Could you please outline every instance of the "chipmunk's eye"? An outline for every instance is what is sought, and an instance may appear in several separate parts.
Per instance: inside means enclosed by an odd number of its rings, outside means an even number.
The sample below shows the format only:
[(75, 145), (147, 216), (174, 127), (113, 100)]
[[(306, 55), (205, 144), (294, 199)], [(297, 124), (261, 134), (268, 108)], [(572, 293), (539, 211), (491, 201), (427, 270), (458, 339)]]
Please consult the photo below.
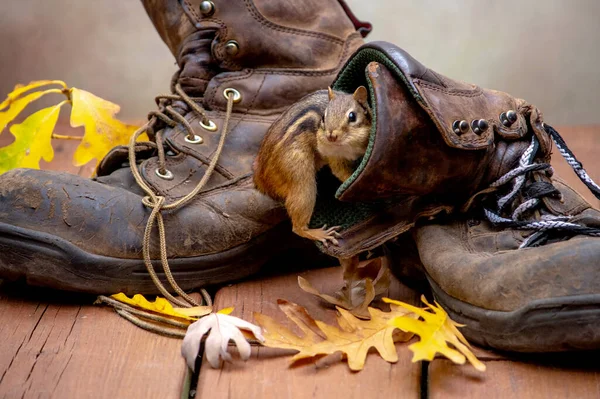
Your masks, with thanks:
[(355, 122), (356, 120), (356, 113), (352, 111), (350, 113), (349, 111), (348, 118), (349, 122)]

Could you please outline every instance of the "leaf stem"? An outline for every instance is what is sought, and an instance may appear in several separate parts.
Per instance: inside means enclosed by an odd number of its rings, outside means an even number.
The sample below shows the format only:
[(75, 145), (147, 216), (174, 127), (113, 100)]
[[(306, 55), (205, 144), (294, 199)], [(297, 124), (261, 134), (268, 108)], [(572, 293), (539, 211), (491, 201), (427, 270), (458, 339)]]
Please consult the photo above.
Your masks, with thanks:
[(62, 89), (55, 88), (53, 89), (44, 90), (43, 95), (48, 94), (54, 93), (59, 94), (64, 94), (64, 90)]
[(58, 80), (53, 80), (52, 83), (55, 84), (62, 86), (65, 89), (69, 89), (67, 85), (64, 81)]
[(51, 137), (53, 139), (72, 140), (82, 140), (82, 137), (80, 136), (75, 136), (63, 135), (55, 134), (53, 133)]
[(62, 95), (63, 94), (67, 97), (68, 101), (72, 104), (72, 88), (65, 87), (62, 91)]
[[(82, 136), (77, 136), (61, 135), (53, 133), (51, 135), (52, 140), (53, 139), (72, 140), (76, 140), (80, 141), (82, 140)], [(70, 102), (70, 100), (65, 100), (63, 101), (57, 105), (60, 109), (63, 105)], [(57, 89), (53, 89), (58, 91), (59, 92), (63, 93), (65, 92)]]

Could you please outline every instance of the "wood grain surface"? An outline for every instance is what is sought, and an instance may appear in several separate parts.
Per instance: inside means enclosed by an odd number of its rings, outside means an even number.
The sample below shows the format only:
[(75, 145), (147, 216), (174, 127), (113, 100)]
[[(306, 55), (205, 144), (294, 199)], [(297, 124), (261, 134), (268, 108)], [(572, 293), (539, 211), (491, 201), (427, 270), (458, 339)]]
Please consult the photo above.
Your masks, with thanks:
[[(364, 370), (357, 372), (351, 372), (345, 362), (334, 362), (327, 367), (319, 368), (310, 363), (290, 367), (290, 353), (270, 348), (255, 347), (251, 358), (246, 362), (237, 359), (220, 370), (212, 369), (207, 362), (203, 362), (197, 388), (197, 398), (332, 398), (419, 398), (420, 392), (421, 364), (411, 362), (412, 355), (406, 347), (407, 343), (397, 343), (399, 361), (393, 365), (385, 362), (375, 353), (369, 353)], [(305, 307), (314, 318), (333, 324), (335, 323), (335, 311), (323, 305), (320, 299), (304, 292), (298, 286), (296, 274), (285, 276), (245, 282), (221, 289), (216, 296), (216, 307), (235, 306), (234, 315), (253, 321), (253, 312), (263, 313), (289, 327), (293, 326), (276, 306), (276, 300), (282, 298)], [(329, 268), (304, 272), (300, 274), (322, 292), (332, 292), (339, 288), (341, 281), (341, 268)], [(388, 296), (414, 304), (418, 302), (418, 294), (394, 280)]]
[(92, 305), (94, 297), (63, 293), (31, 287), (4, 284), (0, 289), (0, 398), (180, 398), (186, 367), (180, 353), (180, 341), (146, 332), (123, 319), (110, 308)]
[(554, 364), (549, 364), (549, 360), (528, 361), (524, 360), (520, 361), (486, 361), (487, 371), (483, 374), (470, 367), (457, 366), (444, 359), (436, 359), (429, 365), (429, 397), (433, 399), (473, 399), (482, 398), (491, 399), (524, 398), (533, 399), (566, 398), (579, 399), (600, 397), (600, 367), (590, 366), (592, 360), (583, 355), (581, 361), (558, 361)]
[[(93, 297), (58, 292), (15, 284), (0, 283), (0, 398), (179, 398), (187, 370), (180, 354), (180, 341), (145, 332), (119, 317), (109, 308), (92, 306)], [(400, 361), (392, 366), (370, 353), (364, 370), (357, 373), (349, 371), (346, 364), (333, 362), (327, 367), (317, 368), (311, 364), (289, 367), (288, 357), (273, 349), (254, 348), (252, 358), (245, 363), (238, 359), (219, 370), (213, 370), (203, 361), (197, 385), (197, 398), (398, 398), (417, 398), (426, 393), (433, 398), (595, 398), (600, 397), (600, 383), (597, 366), (583, 367), (581, 362), (557, 362), (513, 360), (492, 352), (477, 349), (476, 353), (487, 363), (488, 370), (484, 375), (467, 366), (457, 366), (438, 358), (422, 371), (421, 363), (413, 364), (405, 344), (398, 344)], [(333, 323), (333, 311), (322, 306), (321, 301), (299, 290), (295, 274), (257, 279), (221, 288), (216, 297), (217, 307), (235, 306), (234, 314), (251, 321), (254, 310), (288, 323), (276, 306), (275, 299), (284, 298), (306, 306), (315, 317)], [(600, 180), (600, 127), (556, 127), (593, 179)], [(55, 144), (55, 159), (50, 165), (43, 162), (41, 167), (89, 176), (94, 166), (73, 167), (70, 159), (78, 142), (60, 141)], [(333, 292), (339, 283), (339, 269), (330, 268), (301, 273), (319, 289)], [(555, 150), (553, 165), (558, 173), (597, 208), (600, 204), (578, 180)], [(416, 304), (418, 294), (395, 281), (389, 295)], [(0, 146), (10, 143), (13, 138), (5, 132), (0, 137)]]

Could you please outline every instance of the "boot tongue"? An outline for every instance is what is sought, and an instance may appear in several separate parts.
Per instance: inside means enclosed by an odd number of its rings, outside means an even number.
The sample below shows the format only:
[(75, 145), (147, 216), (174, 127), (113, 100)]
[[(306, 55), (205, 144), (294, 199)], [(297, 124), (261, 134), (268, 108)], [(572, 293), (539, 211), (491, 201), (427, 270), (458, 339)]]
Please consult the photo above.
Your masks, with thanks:
[(179, 73), (174, 77), (173, 84), (179, 83), (184, 91), (190, 96), (195, 97), (199, 97), (203, 95), (210, 80), (219, 72), (218, 65), (213, 59), (211, 51), (211, 45), (216, 33), (216, 29), (203, 29), (195, 32), (186, 37), (182, 43), (180, 52), (177, 58), (180, 69)]
[(522, 140), (511, 142), (500, 140), (497, 143), (487, 166), (487, 172), (484, 178), (480, 184), (482, 189), (486, 187), (513, 169), (519, 166), (519, 161), (523, 153), (526, 151), (530, 144), (530, 140)]

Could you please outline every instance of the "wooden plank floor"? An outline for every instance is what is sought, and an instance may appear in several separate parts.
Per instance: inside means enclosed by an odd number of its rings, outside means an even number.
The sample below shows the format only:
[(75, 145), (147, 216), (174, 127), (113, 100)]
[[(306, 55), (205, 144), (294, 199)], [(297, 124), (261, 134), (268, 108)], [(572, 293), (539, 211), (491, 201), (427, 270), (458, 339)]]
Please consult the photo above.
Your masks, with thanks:
[(596, 360), (582, 355), (578, 362), (570, 361), (560, 361), (556, 364), (548, 364), (548, 361), (521, 361), (499, 360), (486, 361), (487, 371), (483, 374), (479, 373), (472, 368), (457, 366), (444, 359), (436, 359), (430, 364), (428, 374), (429, 385), (428, 387), (429, 397), (433, 399), (475, 399), (482, 398), (491, 399), (524, 398), (532, 399), (565, 398), (579, 399), (600, 397), (600, 365), (590, 369), (585, 363), (594, 364)]
[[(57, 398), (173, 398), (180, 397), (186, 369), (180, 354), (180, 341), (150, 334), (123, 320), (108, 308), (92, 306), (93, 297), (64, 293), (12, 284), (0, 284), (0, 398), (30, 397)], [(596, 398), (600, 396), (598, 371), (580, 366), (510, 360), (498, 354), (478, 350), (478, 355), (487, 363), (488, 371), (483, 375), (468, 367), (454, 366), (444, 359), (434, 360), (423, 373), (421, 365), (411, 363), (409, 352), (399, 344), (400, 361), (391, 366), (374, 355), (369, 356), (365, 369), (358, 373), (349, 372), (346, 364), (336, 363), (318, 369), (311, 365), (289, 368), (287, 357), (281, 357), (272, 349), (256, 348), (249, 362), (234, 361), (222, 370), (212, 370), (203, 363), (198, 381), (196, 398), (316, 398), (389, 397), (414, 398), (426, 393), (433, 398), (449, 398), (463, 396), (471, 398), (544, 397)], [(318, 318), (332, 323), (332, 312), (323, 309), (317, 300), (297, 289), (296, 274), (251, 281), (222, 288), (217, 295), (217, 306), (235, 306), (235, 314), (250, 320), (252, 311), (259, 311), (283, 321), (282, 316), (275, 304), (277, 297), (292, 300), (308, 308)], [(600, 180), (600, 127), (559, 128), (572, 149), (594, 179)], [(42, 165), (46, 168), (90, 175), (91, 168), (74, 168), (69, 162), (77, 142), (58, 142), (54, 163)], [(323, 269), (302, 273), (320, 290), (333, 290), (339, 283), (338, 269)], [(553, 162), (557, 172), (597, 207), (600, 202), (591, 196), (556, 153)], [(414, 303), (418, 294), (395, 282), (390, 296)], [(12, 138), (5, 132), (0, 137), (0, 146), (6, 145)]]
[[(199, 377), (197, 398), (313, 398), (418, 398), (420, 393), (421, 366), (410, 361), (411, 355), (407, 349), (399, 350), (399, 363), (389, 364), (373, 353), (368, 356), (365, 369), (359, 373), (350, 371), (346, 363), (337, 362), (326, 368), (316, 368), (313, 364), (289, 368), (289, 356), (281, 356), (281, 352), (274, 349), (255, 347), (251, 359), (244, 363), (239, 360), (231, 364), (226, 364), (223, 370), (212, 369), (207, 362), (203, 362)], [(253, 320), (252, 312), (263, 313), (290, 327), (294, 327), (277, 308), (276, 301), (281, 298), (294, 302), (307, 308), (313, 317), (335, 325), (334, 311), (323, 307), (318, 299), (304, 292), (298, 287), (296, 274), (246, 282), (221, 289), (217, 294), (215, 303), (218, 308), (235, 306), (233, 314), (246, 320)], [(301, 273), (321, 292), (334, 292), (341, 282), (341, 268), (329, 268)], [(418, 294), (395, 281), (390, 290), (389, 296), (414, 304), (418, 302)], [(408, 344), (397, 344), (404, 347)]]
[[(144, 331), (118, 316), (111, 308), (92, 305), (96, 297), (54, 291), (5, 283), (0, 285), (0, 398), (180, 398), (186, 376), (187, 368), (180, 354), (180, 340), (160, 336)], [(55, 144), (55, 161), (41, 166), (46, 169), (67, 171), (89, 177), (94, 169), (90, 166), (74, 167), (70, 161), (78, 142), (58, 140)], [(6, 132), (0, 136), (0, 147), (10, 143), (12, 138)], [(65, 127), (65, 134), (73, 132)]]
[(111, 309), (92, 305), (94, 297), (76, 295), (10, 285), (0, 290), (0, 388), (0, 398), (180, 398), (186, 367), (181, 357), (179, 340), (155, 335), (140, 329), (121, 318)]

